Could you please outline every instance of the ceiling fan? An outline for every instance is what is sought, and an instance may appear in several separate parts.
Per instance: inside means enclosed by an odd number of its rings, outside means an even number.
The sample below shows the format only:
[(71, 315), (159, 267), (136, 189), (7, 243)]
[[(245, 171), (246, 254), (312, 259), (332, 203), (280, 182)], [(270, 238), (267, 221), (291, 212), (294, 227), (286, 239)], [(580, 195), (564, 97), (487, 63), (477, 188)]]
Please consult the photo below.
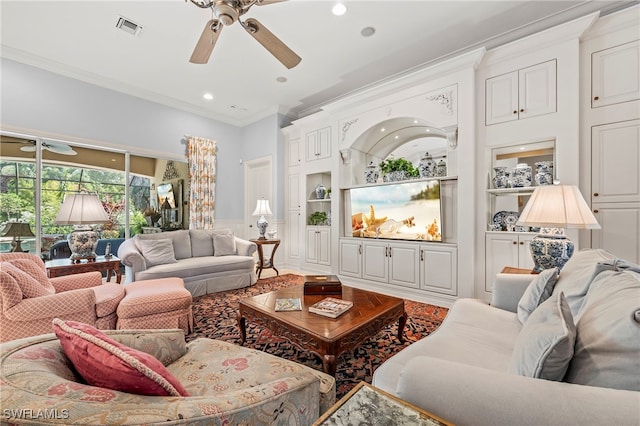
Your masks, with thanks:
[[(71, 155), (69, 156), (77, 155), (77, 153), (71, 146), (64, 144), (60, 143), (46, 142), (43, 141), (41, 145), (43, 150), (47, 150), (57, 154), (66, 155)], [(36, 152), (36, 145), (35, 141), (27, 141), (31, 145), (27, 145), (20, 147), (20, 150), (24, 152)]]
[(302, 60), (299, 56), (254, 18), (249, 18), (243, 21), (239, 19), (254, 5), (265, 5), (280, 2), (285, 0), (189, 0), (199, 8), (211, 8), (215, 17), (207, 22), (190, 59), (191, 63), (202, 64), (207, 63), (217, 40), (223, 28), (237, 22), (278, 60), (289, 69), (294, 67)]

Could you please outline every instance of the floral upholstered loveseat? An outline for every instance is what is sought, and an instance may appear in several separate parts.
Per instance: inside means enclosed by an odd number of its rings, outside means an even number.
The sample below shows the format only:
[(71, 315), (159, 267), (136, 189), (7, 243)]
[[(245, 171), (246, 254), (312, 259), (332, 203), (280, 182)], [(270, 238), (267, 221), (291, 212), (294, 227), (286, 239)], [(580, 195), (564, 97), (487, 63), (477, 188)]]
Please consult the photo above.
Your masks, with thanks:
[(3, 409), (2, 424), (100, 424), (118, 425), (183, 424), (206, 425), (238, 424), (257, 425), (309, 425), (335, 402), (335, 380), (330, 376), (297, 363), (258, 351), (211, 339), (198, 339), (186, 344), (182, 330), (122, 330), (104, 332), (110, 337), (127, 346), (149, 353), (162, 362), (173, 376), (178, 379), (191, 396), (183, 397), (144, 396), (88, 385), (83, 382), (66, 356), (56, 335), (50, 334), (31, 337), (1, 344), (1, 405)]

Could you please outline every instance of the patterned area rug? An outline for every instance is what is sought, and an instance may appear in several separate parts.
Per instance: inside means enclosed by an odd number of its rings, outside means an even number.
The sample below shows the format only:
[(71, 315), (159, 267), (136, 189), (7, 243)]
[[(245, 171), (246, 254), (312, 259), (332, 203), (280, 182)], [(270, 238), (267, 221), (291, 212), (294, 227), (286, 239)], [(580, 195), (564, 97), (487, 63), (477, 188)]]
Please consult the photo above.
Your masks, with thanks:
[[(405, 301), (405, 308), (409, 317), (405, 328), (405, 342), (401, 344), (397, 339), (397, 323), (388, 326), (376, 335), (364, 342), (353, 351), (345, 352), (338, 358), (336, 375), (337, 397), (340, 398), (361, 381), (371, 383), (373, 371), (387, 359), (412, 343), (425, 337), (438, 327), (448, 312), (445, 308), (409, 301)], [(243, 298), (303, 283), (303, 279), (300, 275), (286, 274), (277, 277), (261, 279), (252, 287), (201, 296), (194, 299), (193, 307), (195, 330), (187, 336), (187, 342), (199, 337), (206, 337), (239, 344), (240, 334), (237, 322), (238, 301)], [(322, 362), (318, 356), (296, 346), (287, 340), (274, 335), (268, 330), (247, 321), (247, 335), (245, 346), (295, 361), (322, 371)]]

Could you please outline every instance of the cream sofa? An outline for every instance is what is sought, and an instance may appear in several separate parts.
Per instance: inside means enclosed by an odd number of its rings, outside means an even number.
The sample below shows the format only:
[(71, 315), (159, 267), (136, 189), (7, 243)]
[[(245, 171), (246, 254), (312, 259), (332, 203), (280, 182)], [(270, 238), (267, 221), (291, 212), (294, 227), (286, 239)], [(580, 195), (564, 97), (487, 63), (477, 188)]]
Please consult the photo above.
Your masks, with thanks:
[(183, 278), (186, 288), (195, 297), (210, 293), (240, 288), (252, 285), (258, 280), (255, 271), (255, 260), (253, 256), (257, 249), (255, 243), (236, 237), (226, 228), (216, 230), (181, 230), (152, 234), (140, 234), (122, 243), (118, 250), (118, 256), (125, 267), (125, 284), (135, 281), (174, 277)]
[[(550, 297), (539, 305), (522, 325), (517, 313), (522, 294), (536, 275), (499, 274), (494, 284), (492, 305), (473, 299), (461, 299), (455, 302), (443, 323), (433, 334), (401, 351), (381, 365), (374, 373), (372, 384), (458, 425), (640, 425), (640, 270), (603, 250), (586, 250), (576, 253), (564, 267)], [(513, 368), (522, 368), (537, 351), (543, 351), (546, 363), (561, 352), (558, 348), (551, 350), (540, 335), (528, 334), (532, 329), (543, 330), (556, 320), (542, 315), (550, 305), (559, 304), (559, 298), (565, 300), (575, 324), (575, 345), (569, 340), (564, 368), (558, 381), (523, 376)], [(564, 333), (571, 328), (569, 322), (557, 321), (556, 327), (564, 326)], [(534, 358), (532, 363), (536, 369), (544, 364)]]
[(201, 338), (185, 344), (183, 330), (123, 330), (105, 332), (108, 336), (125, 345), (152, 355), (163, 363), (169, 371), (185, 388), (191, 396), (181, 397), (145, 396), (88, 385), (78, 379), (78, 374), (66, 356), (55, 334), (47, 334), (13, 341), (0, 345), (2, 390), (0, 404), (3, 410), (2, 424), (117, 425), (174, 425), (178, 424), (201, 425), (309, 425), (335, 402), (335, 379), (319, 371), (272, 355), (220, 341)]

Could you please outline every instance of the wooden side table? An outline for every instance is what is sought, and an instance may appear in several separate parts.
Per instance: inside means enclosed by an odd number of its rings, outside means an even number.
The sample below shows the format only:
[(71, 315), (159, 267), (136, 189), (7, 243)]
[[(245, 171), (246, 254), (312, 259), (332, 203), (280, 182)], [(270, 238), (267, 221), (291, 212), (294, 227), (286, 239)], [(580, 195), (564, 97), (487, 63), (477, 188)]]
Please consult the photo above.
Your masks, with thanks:
[(98, 271), (100, 272), (105, 271), (107, 272), (107, 282), (110, 282), (111, 276), (115, 274), (117, 283), (121, 284), (120, 259), (114, 256), (107, 257), (103, 256), (97, 256), (96, 260), (91, 262), (83, 261), (80, 263), (74, 263), (69, 259), (56, 259), (45, 262), (45, 266), (49, 277), (50, 278), (80, 273)]
[[(256, 271), (258, 274), (258, 279), (260, 279), (260, 276), (263, 269), (274, 269), (279, 276), (279, 271), (275, 268), (274, 263), (274, 257), (278, 247), (280, 243), (280, 239), (253, 239), (249, 241), (257, 243), (257, 249), (259, 257), (259, 261), (256, 267)], [(269, 259), (265, 259), (263, 251), (263, 245), (274, 245)]]

